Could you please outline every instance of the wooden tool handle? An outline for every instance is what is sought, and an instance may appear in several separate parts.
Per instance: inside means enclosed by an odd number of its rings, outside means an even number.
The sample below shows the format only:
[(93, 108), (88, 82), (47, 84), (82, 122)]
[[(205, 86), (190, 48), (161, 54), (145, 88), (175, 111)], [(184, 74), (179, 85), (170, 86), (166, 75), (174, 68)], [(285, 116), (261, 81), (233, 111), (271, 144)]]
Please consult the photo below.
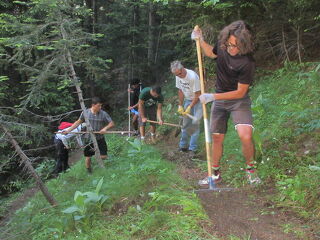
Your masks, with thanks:
[[(211, 138), (209, 128), (209, 124), (207, 112), (206, 108), (206, 104), (202, 104), (203, 110), (203, 115), (205, 132), (206, 148), (207, 162), (208, 172), (208, 176), (211, 177), (212, 175), (212, 169), (211, 171), (212, 161), (211, 142)], [(198, 62), (199, 72), (200, 76), (200, 80), (201, 94), (205, 93), (205, 88), (203, 71), (202, 56), (201, 52), (200, 39), (196, 37), (195, 42), (196, 40), (196, 46)], [(195, 32), (196, 31), (200, 28), (197, 24), (194, 28)]]
[[(163, 125), (165, 125), (177, 127), (182, 127), (180, 125), (176, 124), (168, 123), (164, 122)], [(147, 122), (153, 123), (160, 124), (159, 122), (150, 120), (147, 120)]]
[[(132, 131), (108, 131), (105, 133), (103, 134), (118, 134), (131, 133), (135, 133)], [(91, 132), (84, 131), (82, 132), (71, 132), (68, 134), (87, 134)], [(101, 134), (100, 132), (96, 131), (95, 131), (91, 133), (97, 134)], [(55, 132), (53, 133), (60, 134), (64, 134), (61, 132)]]

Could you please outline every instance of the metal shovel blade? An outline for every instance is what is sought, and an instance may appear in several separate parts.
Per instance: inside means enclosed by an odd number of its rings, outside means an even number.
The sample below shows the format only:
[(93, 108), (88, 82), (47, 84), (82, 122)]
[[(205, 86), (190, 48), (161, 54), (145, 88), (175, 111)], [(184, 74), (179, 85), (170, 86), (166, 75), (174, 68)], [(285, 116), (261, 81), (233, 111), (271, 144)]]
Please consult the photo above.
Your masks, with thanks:
[[(199, 128), (200, 123), (199, 121), (195, 121), (191, 119), (187, 116), (185, 116), (181, 119), (183, 120), (182, 123), (182, 129), (186, 130), (187, 134), (190, 136), (194, 134)], [(195, 122), (197, 123), (194, 123)]]
[[(194, 132), (198, 130), (200, 126), (200, 121), (195, 117), (189, 114), (180, 117), (179, 124), (179, 125), (183, 126), (181, 128), (177, 128), (175, 133), (175, 137), (176, 137), (180, 134), (181, 130), (182, 129), (186, 130), (187, 134), (190, 136), (194, 134)], [(197, 123), (194, 123), (195, 122)]]
[[(180, 134), (181, 130), (181, 128), (177, 128), (175, 132), (175, 135), (174, 136), (176, 137)], [(180, 118), (179, 122), (179, 126), (180, 124), (182, 127), (183, 120), (184, 119)]]

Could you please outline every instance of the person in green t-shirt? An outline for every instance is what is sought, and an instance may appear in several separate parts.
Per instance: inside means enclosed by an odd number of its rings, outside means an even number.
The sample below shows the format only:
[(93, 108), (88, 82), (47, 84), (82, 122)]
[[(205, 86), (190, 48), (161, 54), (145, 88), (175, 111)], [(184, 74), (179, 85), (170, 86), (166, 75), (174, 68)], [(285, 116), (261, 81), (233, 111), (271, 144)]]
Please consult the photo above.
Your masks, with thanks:
[[(141, 140), (144, 140), (145, 136), (145, 128), (147, 120), (158, 121), (161, 125), (163, 124), (162, 115), (162, 107), (164, 99), (161, 93), (161, 87), (157, 86), (152, 86), (154, 87), (147, 87), (142, 90), (139, 96), (138, 108), (139, 112), (139, 120), (140, 132)], [(155, 137), (156, 125), (155, 123), (150, 123), (151, 127), (151, 135), (153, 141)]]

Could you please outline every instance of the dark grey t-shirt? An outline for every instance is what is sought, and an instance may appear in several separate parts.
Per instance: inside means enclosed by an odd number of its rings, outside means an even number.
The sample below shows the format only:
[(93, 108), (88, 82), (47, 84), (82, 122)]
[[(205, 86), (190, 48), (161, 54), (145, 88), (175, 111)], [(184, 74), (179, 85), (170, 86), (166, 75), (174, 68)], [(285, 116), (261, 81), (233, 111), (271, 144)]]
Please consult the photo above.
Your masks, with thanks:
[(214, 45), (213, 52), (217, 56), (216, 61), (217, 62), (216, 69), (217, 79), (215, 88), (217, 93), (221, 93), (226, 92), (237, 90), (238, 86), (238, 83), (247, 84), (251, 85), (253, 81), (255, 68), (255, 61), (251, 55), (239, 55), (233, 56), (229, 55), (227, 51), (221, 48), (219, 41)]
[[(102, 110), (95, 114), (92, 113), (90, 109), (86, 109), (85, 112), (86, 110), (89, 120), (89, 121), (93, 129), (93, 131), (99, 131), (108, 124), (112, 121), (112, 120), (109, 114)], [(83, 111), (80, 116), (80, 120), (84, 122), (85, 121)], [(96, 137), (99, 138), (103, 138), (103, 135), (99, 134), (97, 134)]]

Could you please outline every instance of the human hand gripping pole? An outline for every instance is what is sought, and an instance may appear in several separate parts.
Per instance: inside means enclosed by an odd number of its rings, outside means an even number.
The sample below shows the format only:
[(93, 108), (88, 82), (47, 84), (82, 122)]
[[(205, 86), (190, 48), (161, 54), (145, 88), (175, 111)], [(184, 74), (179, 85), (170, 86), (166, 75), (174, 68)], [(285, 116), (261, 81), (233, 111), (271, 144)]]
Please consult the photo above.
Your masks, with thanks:
[(189, 105), (183, 113), (183, 115), (189, 115), (191, 111), (191, 106)]
[(214, 94), (208, 93), (204, 93), (200, 95), (199, 98), (199, 99), (202, 104), (206, 104), (215, 100)]
[(181, 115), (183, 115), (184, 111), (184, 108), (180, 105), (179, 104), (177, 112)]
[(197, 24), (192, 32), (191, 37), (191, 39), (196, 41), (198, 40), (200, 40), (198, 41), (203, 40), (202, 30), (198, 27), (198, 26)]

